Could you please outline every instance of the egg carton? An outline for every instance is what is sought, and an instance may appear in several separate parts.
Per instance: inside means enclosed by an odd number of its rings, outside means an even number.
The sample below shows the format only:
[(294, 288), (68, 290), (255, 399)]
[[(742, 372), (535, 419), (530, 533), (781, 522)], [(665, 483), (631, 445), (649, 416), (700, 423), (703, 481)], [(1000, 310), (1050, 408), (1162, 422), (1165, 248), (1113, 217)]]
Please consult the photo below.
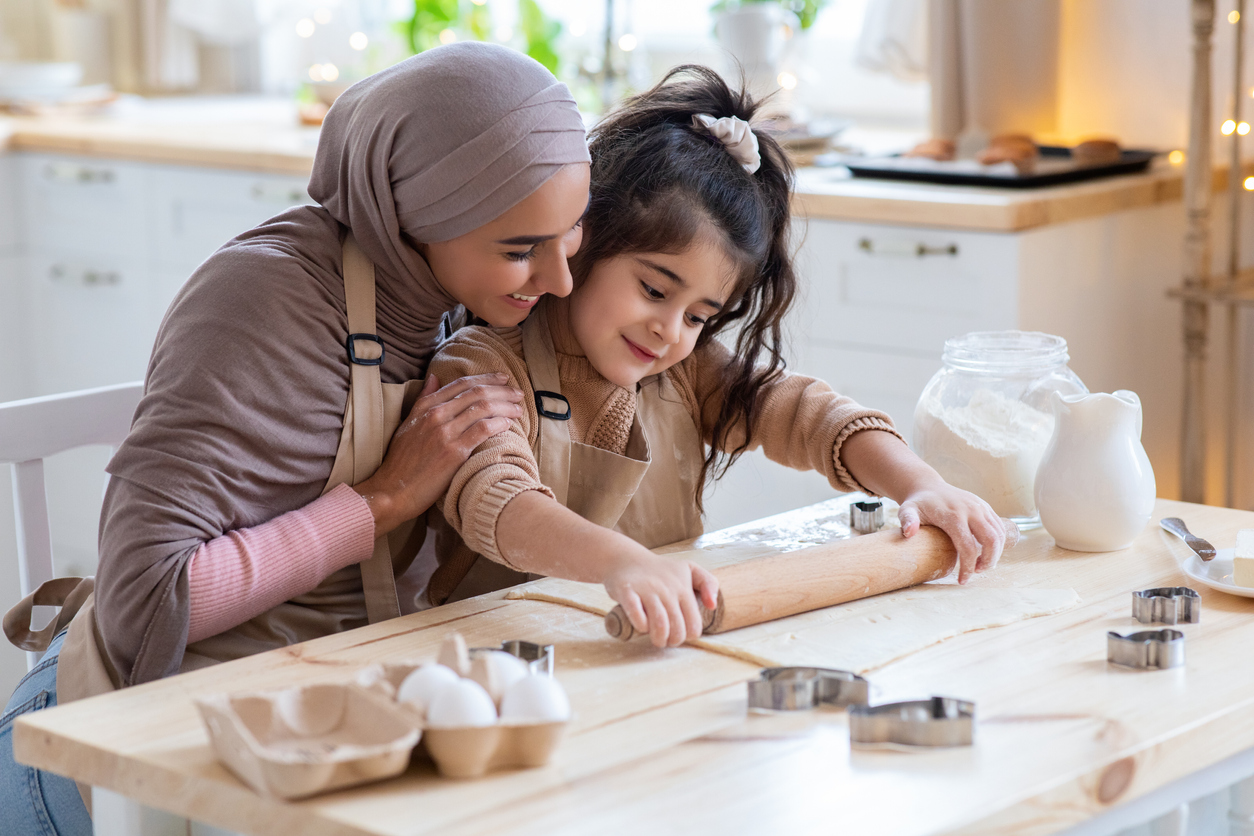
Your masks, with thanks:
[(367, 689), (351, 684), (308, 685), (281, 691), (210, 695), (195, 701), (218, 758), (235, 775), (259, 793), (281, 799), (296, 799), (398, 775), (405, 770), (421, 733), (396, 704)]
[[(539, 722), (496, 721), (493, 725), (440, 727), (429, 726), (422, 715), (406, 703), (396, 701), (401, 685), (408, 676), (424, 664), (426, 660), (378, 663), (362, 670), (355, 680), (357, 685), (387, 699), (422, 736), (417, 751), (430, 757), (442, 776), (452, 778), (476, 778), (493, 771), (512, 768), (529, 768), (547, 765), (563, 739), (570, 720)], [(499, 691), (492, 682), (492, 672), (481, 647), (469, 652), (461, 635), (454, 632), (445, 640), (437, 661), (463, 677), (473, 677), (499, 702)], [(538, 657), (529, 643), (507, 642), (501, 647), (523, 659), (535, 673), (538, 669), (551, 669), (552, 648)]]

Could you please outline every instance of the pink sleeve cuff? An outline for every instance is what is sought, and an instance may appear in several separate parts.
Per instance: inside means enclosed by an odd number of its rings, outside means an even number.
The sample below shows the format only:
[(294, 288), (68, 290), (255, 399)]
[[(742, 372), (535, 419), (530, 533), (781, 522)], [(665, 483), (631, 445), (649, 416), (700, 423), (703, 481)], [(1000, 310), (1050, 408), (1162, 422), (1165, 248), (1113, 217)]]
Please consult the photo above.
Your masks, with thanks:
[(232, 531), (201, 545), (190, 559), (188, 567), (190, 592), (189, 644), (222, 632), (312, 589), (336, 571), (369, 558), (373, 553), (374, 519), (366, 501), (350, 487), (342, 484), (308, 505), (251, 528)]

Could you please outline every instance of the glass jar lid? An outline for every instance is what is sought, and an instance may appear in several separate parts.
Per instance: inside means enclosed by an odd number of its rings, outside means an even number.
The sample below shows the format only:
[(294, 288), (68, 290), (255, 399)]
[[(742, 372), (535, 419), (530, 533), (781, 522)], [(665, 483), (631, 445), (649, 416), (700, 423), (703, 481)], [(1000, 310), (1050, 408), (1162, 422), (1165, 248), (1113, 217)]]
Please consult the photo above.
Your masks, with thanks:
[(1066, 340), (1058, 336), (1039, 332), (1008, 330), (1000, 331), (974, 332), (946, 340), (942, 359), (946, 366), (966, 371), (996, 374), (1043, 374), (1066, 365), (1069, 359)]

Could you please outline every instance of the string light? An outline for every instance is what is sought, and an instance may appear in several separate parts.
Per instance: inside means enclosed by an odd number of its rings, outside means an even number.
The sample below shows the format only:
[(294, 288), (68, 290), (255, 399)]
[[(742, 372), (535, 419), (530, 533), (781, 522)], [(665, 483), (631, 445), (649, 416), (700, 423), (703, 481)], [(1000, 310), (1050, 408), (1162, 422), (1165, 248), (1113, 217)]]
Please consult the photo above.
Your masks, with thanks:
[(626, 53), (632, 51), (638, 46), (638, 39), (634, 34), (626, 33), (619, 38), (618, 43), (619, 48)]
[(1244, 189), (1248, 191), (1254, 191), (1254, 177), (1247, 177), (1243, 183)]
[(439, 39), (441, 43), (446, 45), (454, 42), (458, 39), (456, 33), (451, 29), (446, 28), (439, 33)]
[(786, 90), (792, 90), (796, 88), (798, 84), (798, 78), (793, 74), (785, 71), (780, 73), (777, 77), (777, 82), (782, 89)]
[(350, 47), (358, 51), (364, 50), (367, 46), (369, 42), (367, 35), (363, 32), (355, 32), (350, 36), (349, 41)]
[(1248, 134), (1250, 130), (1250, 126), (1248, 122), (1242, 121), (1236, 126), (1236, 131), (1239, 135), (1244, 136)]
[(308, 38), (312, 36), (316, 27), (314, 21), (308, 18), (303, 18), (296, 23), (296, 32), (300, 38)]
[(333, 63), (327, 63), (322, 66), (322, 78), (326, 81), (335, 81), (339, 75), (339, 70)]
[(1183, 163), (1185, 159), (1185, 155), (1183, 151), (1177, 149), (1171, 151), (1168, 156), (1169, 163), (1177, 166)]
[(1228, 22), (1231, 24), (1236, 24), (1240, 19), (1240, 12), (1236, 10), (1232, 10), (1228, 15)]
[(308, 73), (312, 81), (323, 81), (323, 69), (321, 64), (314, 64), (309, 68)]
[(1224, 122), (1221, 127), (1221, 133), (1226, 136), (1232, 134), (1236, 128), (1236, 123), (1230, 119)]

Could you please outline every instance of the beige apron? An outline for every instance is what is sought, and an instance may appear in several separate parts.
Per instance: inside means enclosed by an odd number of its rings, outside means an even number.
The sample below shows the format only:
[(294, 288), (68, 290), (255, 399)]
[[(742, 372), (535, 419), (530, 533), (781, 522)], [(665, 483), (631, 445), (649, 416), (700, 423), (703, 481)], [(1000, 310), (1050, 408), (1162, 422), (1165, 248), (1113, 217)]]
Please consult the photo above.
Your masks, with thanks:
[[(543, 310), (536, 310), (523, 324), (523, 353), (540, 416), (538, 430), (532, 449), (538, 464), (541, 483), (552, 490), (557, 501), (593, 523), (617, 530), (650, 549), (700, 535), (702, 529), (694, 498), (699, 484), (704, 448), (693, 417), (666, 374), (649, 377), (638, 386), (637, 407), (624, 456), (571, 440), (568, 426), (569, 404), (562, 395), (555, 350)], [(434, 508), (428, 518), (437, 533), (436, 551), (441, 563), (428, 587), (428, 597), (433, 605), (458, 600), (525, 581), (529, 576), (474, 554), (449, 527)]]
[[(341, 570), (326, 578), (318, 587), (228, 631), (187, 646), (181, 672), (334, 633), (399, 615), (395, 578), (409, 567), (425, 537), (425, 525), (421, 518), (406, 523), (376, 542), (372, 558)], [(380, 377), (383, 347), (375, 334), (375, 299), (374, 268), (349, 234), (343, 244), (343, 267), (350, 348), (350, 386), (341, 438), (324, 494), (341, 483), (356, 484), (371, 476), (382, 461), (390, 439), (420, 393), (423, 381), (412, 380), (402, 384), (383, 384)], [(61, 650), (57, 676), (58, 703), (64, 703), (121, 688), (121, 679), (108, 660), (94, 615), (92, 579), (59, 578), (44, 584), (5, 616), (4, 628), (11, 641), (24, 649), (42, 651), (68, 623), (69, 630)], [(39, 632), (29, 629), (32, 605), (62, 606), (56, 620)]]

